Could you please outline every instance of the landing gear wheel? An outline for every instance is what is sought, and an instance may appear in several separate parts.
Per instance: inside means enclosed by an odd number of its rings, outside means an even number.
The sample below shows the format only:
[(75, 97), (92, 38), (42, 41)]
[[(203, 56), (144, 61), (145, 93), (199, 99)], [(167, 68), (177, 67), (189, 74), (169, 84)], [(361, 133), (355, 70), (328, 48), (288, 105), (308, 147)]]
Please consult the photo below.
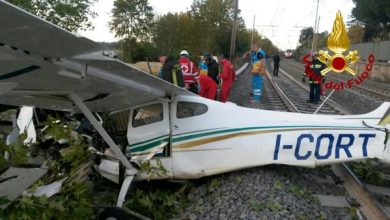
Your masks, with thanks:
[(110, 208), (105, 208), (99, 215), (99, 220), (128, 220), (130, 219), (126, 212), (122, 209), (118, 207), (108, 207)]

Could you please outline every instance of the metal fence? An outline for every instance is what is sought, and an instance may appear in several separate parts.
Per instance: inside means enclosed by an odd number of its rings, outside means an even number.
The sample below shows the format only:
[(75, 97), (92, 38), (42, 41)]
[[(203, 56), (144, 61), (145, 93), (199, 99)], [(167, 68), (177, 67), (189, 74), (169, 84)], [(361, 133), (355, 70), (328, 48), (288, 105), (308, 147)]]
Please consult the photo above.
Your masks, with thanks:
[(357, 50), (361, 59), (364, 60), (369, 56), (369, 54), (373, 53), (376, 61), (382, 61), (386, 62), (390, 61), (390, 41), (382, 41), (378, 42), (372, 42), (355, 44), (351, 44), (349, 50)]

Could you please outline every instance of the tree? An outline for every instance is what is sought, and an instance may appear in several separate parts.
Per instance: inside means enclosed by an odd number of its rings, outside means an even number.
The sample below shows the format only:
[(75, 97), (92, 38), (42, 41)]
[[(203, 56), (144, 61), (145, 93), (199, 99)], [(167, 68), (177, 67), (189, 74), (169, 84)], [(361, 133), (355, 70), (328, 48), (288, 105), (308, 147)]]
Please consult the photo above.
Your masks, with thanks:
[(376, 37), (380, 37), (383, 40), (389, 40), (390, 18), (390, 0), (352, 0), (355, 4), (355, 8), (352, 9), (352, 15), (355, 20), (362, 22), (365, 26), (365, 32), (363, 38), (364, 41), (369, 41)]
[(316, 33), (315, 38), (315, 50), (318, 50), (322, 48), (327, 47), (327, 41), (329, 33), (326, 31), (320, 33)]
[(256, 31), (254, 34), (254, 43), (257, 43), (261, 49), (265, 51), (267, 57), (271, 56), (271, 55), (276, 53), (280, 50), (267, 38), (262, 36)]
[[(301, 30), (300, 36), (299, 39), (300, 46), (299, 46), (295, 49), (295, 53), (299, 58), (301, 55), (305, 55), (311, 51), (314, 32), (312, 27), (308, 27)], [(325, 32), (317, 33), (315, 35), (315, 49), (313, 50), (317, 50), (326, 47), (327, 45), (328, 31), (323, 31)]]
[[(230, 45), (230, 34), (232, 27), (233, 16), (234, 8), (234, 2), (231, 0), (195, 0), (191, 7), (190, 14), (197, 22), (197, 28), (198, 32), (204, 33), (200, 36), (203, 43), (203, 47), (207, 48), (211, 52), (222, 52), (219, 46), (226, 47), (223, 45), (219, 45), (219, 43), (228, 44)], [(220, 41), (217, 44), (216, 40)]]
[(303, 54), (306, 54), (310, 47), (310, 51), (311, 49), (311, 45), (314, 33), (314, 31), (312, 27), (309, 27), (302, 29), (300, 32), (299, 40), (300, 46), (298, 46), (295, 50), (298, 57), (299, 57)]
[[(234, 14), (234, 0), (194, 0), (189, 11), (178, 14), (169, 13), (165, 15), (157, 17), (153, 31), (153, 41), (157, 48), (164, 54), (177, 56), (181, 50), (185, 49), (189, 51), (191, 55), (201, 55), (205, 52), (209, 52), (216, 55), (220, 53), (229, 54), (230, 50), (230, 42), (233, 18)], [(241, 16), (238, 16), (237, 34), (236, 41), (236, 54), (239, 55), (249, 51), (250, 47), (252, 31), (247, 29)]]
[[(189, 13), (196, 21), (196, 29), (199, 34), (199, 38), (202, 42), (201, 48), (205, 51), (216, 53), (225, 53), (229, 54), (232, 25), (234, 14), (234, 0), (194, 0)], [(244, 24), (242, 19), (238, 11), (238, 19), (239, 23), (237, 32), (239, 32), (241, 27), (240, 23)]]
[(360, 25), (357, 24), (353, 24), (348, 30), (348, 36), (350, 40), (350, 43), (354, 44), (355, 43), (361, 43), (363, 39), (364, 31), (364, 27)]
[[(296, 49), (296, 53), (299, 57), (300, 56), (307, 53), (311, 51), (313, 40), (313, 38), (314, 32), (312, 27), (308, 27), (303, 29), (300, 31), (299, 41), (300, 45)], [(323, 32), (321, 33), (316, 33), (315, 36), (315, 48), (321, 48), (326, 46), (326, 42), (328, 33), (327, 32)]]
[(112, 20), (109, 22), (110, 30), (114, 32), (116, 37), (123, 39), (128, 38), (136, 38), (141, 40), (145, 40), (149, 39), (152, 25), (153, 23), (153, 8), (149, 4), (147, 0), (116, 0), (114, 3), (114, 7), (112, 10)]
[(114, 8), (112, 10), (112, 19), (109, 23), (110, 29), (115, 35), (115, 37), (121, 38), (121, 44), (122, 58), (124, 61), (131, 62), (132, 60), (131, 52), (130, 50), (136, 41), (146, 40), (150, 40), (150, 35), (152, 31), (153, 21), (154, 16), (152, 11), (153, 9), (149, 4), (147, 0), (115, 0), (114, 4)]
[(153, 41), (161, 52), (160, 54), (177, 56), (179, 54), (180, 50), (185, 49), (191, 52), (198, 46), (197, 37), (200, 36), (196, 32), (196, 26), (194, 20), (186, 13), (175, 14), (169, 13), (165, 15), (158, 17), (155, 23), (153, 35)]
[(7, 1), (32, 13), (71, 32), (75, 32), (79, 30), (86, 30), (93, 29), (92, 23), (89, 20), (89, 16), (94, 18), (97, 14), (90, 9), (97, 0), (7, 0)]
[(312, 40), (314, 32), (312, 27), (310, 27), (302, 29), (300, 35), (299, 40), (299, 42), (302, 46), (305, 42), (306, 44), (311, 38)]
[[(195, 0), (188, 12), (177, 14), (173, 14), (169, 13), (163, 16), (157, 18), (153, 34), (153, 40), (156, 45), (164, 54), (177, 55), (181, 49), (186, 49), (193, 55), (200, 55), (207, 51), (214, 54), (223, 53), (229, 53), (230, 41), (234, 6), (232, 0)], [(241, 18), (239, 25), (238, 35), (245, 27)]]
[(149, 59), (149, 61), (158, 61), (158, 56), (162, 54), (159, 54), (157, 49), (153, 43), (147, 42), (138, 42), (135, 47), (132, 48), (132, 55), (133, 53), (132, 60), (135, 62), (142, 61), (146, 61), (144, 60)]
[[(234, 14), (234, 0), (194, 0), (189, 11), (181, 13), (169, 13), (156, 18), (152, 33), (152, 41), (161, 54), (168, 55), (178, 56), (179, 52), (184, 49), (189, 51), (191, 56), (203, 55), (203, 53), (208, 52), (216, 55), (222, 53), (229, 54), (230, 50), (230, 42), (233, 18)], [(252, 31), (247, 29), (241, 16), (238, 16), (237, 34), (236, 41), (236, 51), (237, 57), (249, 51), (250, 47)], [(257, 32), (258, 37), (255, 42), (262, 44), (267, 53), (273, 53), (278, 50), (269, 40), (261, 37)]]

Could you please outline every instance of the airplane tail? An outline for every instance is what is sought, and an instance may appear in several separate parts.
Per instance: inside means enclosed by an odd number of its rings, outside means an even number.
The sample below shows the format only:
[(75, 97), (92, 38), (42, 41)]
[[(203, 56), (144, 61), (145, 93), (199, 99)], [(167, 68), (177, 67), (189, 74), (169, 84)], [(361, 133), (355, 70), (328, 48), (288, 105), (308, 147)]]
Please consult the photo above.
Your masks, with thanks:
[[(389, 142), (390, 136), (390, 106), (388, 106), (387, 110), (384, 114), (382, 118), (379, 122), (379, 125), (384, 127), (386, 134), (386, 136), (385, 145), (387, 149), (390, 145), (390, 140)], [(390, 102), (385, 102), (388, 103)]]
[(373, 111), (363, 115), (356, 115), (357, 118), (364, 118), (363, 123), (365, 126), (376, 129), (381, 130), (386, 133), (385, 143), (386, 149), (389, 144), (390, 146), (390, 141), (388, 141), (390, 138), (390, 102), (385, 102)]
[(384, 127), (388, 124), (390, 123), (390, 102), (384, 102), (376, 109), (368, 113), (361, 115), (356, 115), (352, 116), (352, 118), (361, 119), (361, 118), (365, 118), (365, 121), (372, 125), (379, 125)]
[(387, 126), (385, 125), (390, 124), (390, 107), (388, 107), (386, 112), (384, 114), (382, 118), (379, 122), (379, 125), (383, 126)]
[[(383, 131), (385, 133), (384, 146), (383, 155), (381, 159), (380, 160), (386, 164), (390, 164), (390, 102), (384, 102), (383, 104), (373, 111), (364, 115), (363, 116), (368, 119), (363, 121), (363, 124), (368, 127)], [(369, 122), (369, 118), (371, 118), (376, 121), (371, 121), (371, 126)]]

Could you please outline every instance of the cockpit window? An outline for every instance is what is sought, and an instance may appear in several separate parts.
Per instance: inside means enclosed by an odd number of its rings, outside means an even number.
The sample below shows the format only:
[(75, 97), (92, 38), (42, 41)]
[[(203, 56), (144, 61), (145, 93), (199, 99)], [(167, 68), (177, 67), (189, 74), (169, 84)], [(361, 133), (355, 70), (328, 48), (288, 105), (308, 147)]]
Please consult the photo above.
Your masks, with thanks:
[(133, 127), (137, 127), (149, 124), (158, 122), (163, 120), (163, 105), (160, 103), (156, 103), (158, 104), (154, 104), (146, 106), (141, 107), (134, 110), (132, 118), (132, 125)]
[(203, 114), (207, 112), (208, 110), (208, 109), (207, 105), (201, 103), (187, 102), (178, 102), (177, 107), (176, 117), (179, 118), (184, 118), (191, 117)]

